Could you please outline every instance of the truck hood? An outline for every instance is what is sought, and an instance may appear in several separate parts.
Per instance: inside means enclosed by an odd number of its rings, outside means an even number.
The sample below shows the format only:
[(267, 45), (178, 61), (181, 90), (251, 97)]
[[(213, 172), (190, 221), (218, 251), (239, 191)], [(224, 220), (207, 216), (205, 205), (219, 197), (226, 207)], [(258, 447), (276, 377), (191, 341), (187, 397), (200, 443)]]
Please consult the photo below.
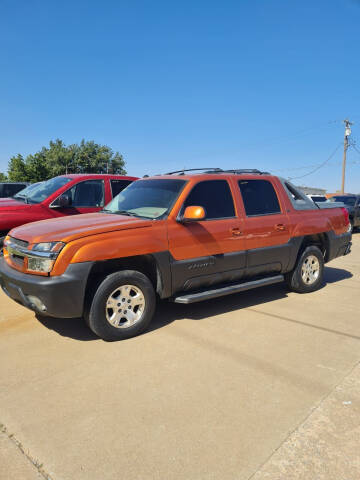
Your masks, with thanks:
[(17, 211), (30, 209), (32, 205), (31, 204), (27, 204), (24, 202), (11, 198), (1, 198), (0, 201), (0, 214), (1, 216), (1, 212), (8, 211), (12, 211), (16, 210)]
[(66, 243), (83, 237), (120, 230), (149, 227), (152, 225), (152, 220), (142, 219), (123, 215), (100, 213), (90, 213), (57, 218), (39, 221), (24, 225), (11, 230), (10, 235), (16, 238), (33, 243), (56, 241), (62, 241)]

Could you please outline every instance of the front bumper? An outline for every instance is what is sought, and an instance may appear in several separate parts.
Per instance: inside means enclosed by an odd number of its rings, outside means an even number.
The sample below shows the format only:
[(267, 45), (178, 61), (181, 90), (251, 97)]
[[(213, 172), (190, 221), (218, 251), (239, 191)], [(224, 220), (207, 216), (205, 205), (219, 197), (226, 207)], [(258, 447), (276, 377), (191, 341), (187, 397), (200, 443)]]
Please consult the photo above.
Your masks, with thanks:
[[(55, 317), (62, 318), (74, 318), (83, 316), (85, 293), (87, 281), (93, 262), (87, 262), (74, 264), (70, 264), (64, 274), (59, 276), (47, 277), (40, 276), (22, 273), (12, 268), (5, 262), (4, 258), (0, 258), (0, 285), (4, 292), (12, 299), (26, 307), (36, 312)], [(45, 308), (39, 308), (28, 297), (30, 296), (38, 298)]]

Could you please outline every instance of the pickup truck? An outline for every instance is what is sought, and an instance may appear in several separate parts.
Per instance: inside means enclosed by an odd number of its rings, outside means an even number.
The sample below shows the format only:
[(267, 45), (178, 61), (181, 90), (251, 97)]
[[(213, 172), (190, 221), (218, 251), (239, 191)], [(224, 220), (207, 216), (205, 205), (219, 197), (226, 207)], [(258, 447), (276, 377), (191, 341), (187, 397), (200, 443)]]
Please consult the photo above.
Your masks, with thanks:
[(131, 184), (98, 213), (52, 219), (21, 226), (12, 230), (5, 240), (3, 257), (0, 261), (0, 280), (4, 292), (13, 299), (39, 314), (62, 318), (84, 317), (91, 330), (105, 340), (126, 339), (144, 331), (153, 317), (157, 298), (187, 304), (285, 281), (291, 290), (301, 293), (312, 292), (322, 286), (324, 263), (350, 252), (351, 236), (347, 209), (335, 206), (321, 209), (286, 180), (258, 171), (209, 169), (200, 173), (183, 171), (141, 179)]
[(342, 202), (347, 210), (348, 212), (351, 226), (354, 231), (360, 227), (360, 195), (350, 194), (346, 194), (342, 195), (335, 195), (328, 199), (332, 202)]
[(75, 174), (59, 176), (35, 185), (29, 185), (26, 189), (19, 192), (11, 198), (0, 199), (0, 250), (7, 233), (14, 227), (31, 222), (62, 216), (71, 216), (75, 214), (94, 212), (98, 211), (123, 189), (137, 178), (117, 175), (102, 175)]

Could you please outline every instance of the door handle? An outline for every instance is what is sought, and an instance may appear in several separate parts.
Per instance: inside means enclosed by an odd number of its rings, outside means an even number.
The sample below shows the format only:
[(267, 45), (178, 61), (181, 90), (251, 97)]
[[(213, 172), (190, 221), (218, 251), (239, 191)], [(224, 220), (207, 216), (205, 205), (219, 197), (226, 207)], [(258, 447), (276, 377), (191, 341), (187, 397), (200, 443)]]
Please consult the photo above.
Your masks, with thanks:
[(275, 226), (275, 230), (280, 231), (284, 231), (286, 228), (284, 224), (278, 224), (276, 225)]
[(235, 228), (237, 227), (230, 229), (231, 234), (234, 236), (241, 236), (242, 234), (242, 230), (241, 232), (240, 228)]

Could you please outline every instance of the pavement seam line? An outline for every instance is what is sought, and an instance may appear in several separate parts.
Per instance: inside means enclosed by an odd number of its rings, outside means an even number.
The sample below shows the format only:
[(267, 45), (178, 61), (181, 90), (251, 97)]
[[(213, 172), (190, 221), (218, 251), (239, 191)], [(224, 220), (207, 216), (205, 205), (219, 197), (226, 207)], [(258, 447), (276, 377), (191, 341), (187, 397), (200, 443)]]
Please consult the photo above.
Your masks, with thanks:
[(0, 433), (3, 433), (17, 448), (33, 465), (39, 473), (43, 476), (45, 480), (54, 480), (46, 471), (43, 467), (43, 463), (41, 463), (37, 460), (28, 452), (26, 452), (24, 447), (14, 434), (10, 434), (8, 430), (4, 424), (0, 422)]
[(289, 433), (278, 446), (258, 467), (248, 478), (247, 480), (251, 480), (276, 453), (286, 442), (293, 434), (299, 430), (301, 426), (305, 424), (308, 419), (318, 410), (326, 399), (335, 392), (338, 387), (345, 381), (360, 364), (360, 361), (357, 361), (353, 366), (331, 390), (319, 401), (317, 405), (315, 405), (305, 417), (294, 429), (289, 432)]

